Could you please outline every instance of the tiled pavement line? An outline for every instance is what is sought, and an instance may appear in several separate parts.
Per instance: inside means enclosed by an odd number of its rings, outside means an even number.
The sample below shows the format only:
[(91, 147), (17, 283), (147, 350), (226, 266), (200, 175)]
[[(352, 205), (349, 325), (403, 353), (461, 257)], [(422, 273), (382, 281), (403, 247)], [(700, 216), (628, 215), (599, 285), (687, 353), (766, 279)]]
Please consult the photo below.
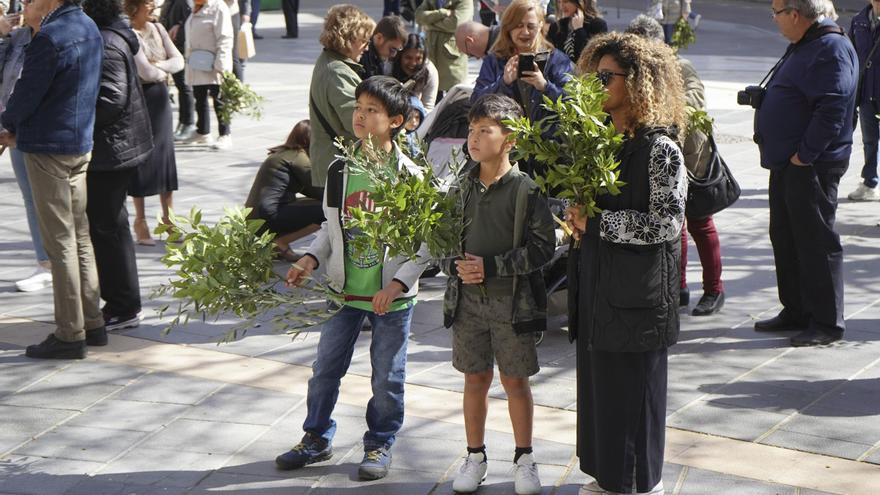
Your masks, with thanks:
[[(719, 437), (667, 427), (666, 462), (747, 478), (837, 493), (874, 495), (880, 492), (880, 466), (777, 447)], [(173, 344), (164, 344), (113, 334), (110, 346), (91, 352), (92, 359), (159, 371), (169, 372), (289, 393), (304, 395), (305, 380), (311, 373), (307, 367), (280, 363)], [(462, 419), (458, 409), (461, 393), (408, 384), (408, 415), (461, 425)], [(535, 407), (536, 437), (571, 445), (576, 416), (574, 412), (540, 406)], [(364, 407), (366, 403), (355, 383), (368, 387), (368, 378), (349, 375), (344, 382), (338, 402)], [(503, 400), (491, 399), (493, 403), (486, 428), (510, 434), (510, 426)], [(35, 325), (24, 320), (14, 320), (22, 323), (0, 331), (0, 342), (22, 345), (33, 337), (31, 333), (21, 333), (20, 328)], [(182, 367), (183, 362), (199, 366)]]
[[(760, 443), (785, 425), (791, 422), (792, 420), (801, 415), (801, 411), (806, 410), (817, 404), (825, 398), (837, 392), (841, 388), (856, 379), (867, 371), (880, 363), (880, 358), (877, 358), (851, 375), (817, 397), (798, 411), (792, 413), (764, 433), (757, 437), (753, 442)], [(876, 447), (876, 444), (858, 457), (859, 461), (866, 459), (873, 451)]]
[[(16, 445), (4, 452), (0, 452), (0, 459), (10, 455), (28, 444), (39, 439), (50, 432), (64, 425), (73, 420), (83, 413), (87, 411), (97, 404), (116, 395), (124, 390), (125, 386), (123, 386), (105, 395), (100, 397), (80, 410), (69, 409), (71, 413), (77, 412), (79, 414), (72, 414), (68, 417), (38, 433), (26, 440)], [(69, 368), (74, 363), (70, 363), (57, 369), (13, 392), (10, 396), (23, 392), (32, 387), (52, 377)], [(152, 371), (145, 371), (145, 372), (131, 379), (126, 385), (130, 384), (138, 380)], [(10, 404), (10, 407), (19, 407), (14, 404)]]

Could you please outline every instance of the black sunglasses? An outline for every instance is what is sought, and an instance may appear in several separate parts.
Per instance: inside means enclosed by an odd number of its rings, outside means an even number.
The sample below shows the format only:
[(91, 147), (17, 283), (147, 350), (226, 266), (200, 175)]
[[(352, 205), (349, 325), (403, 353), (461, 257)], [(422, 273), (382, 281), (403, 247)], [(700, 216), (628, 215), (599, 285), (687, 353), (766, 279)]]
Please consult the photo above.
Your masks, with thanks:
[(614, 76), (627, 77), (627, 74), (623, 73), (619, 73), (608, 71), (601, 71), (596, 74), (597, 79), (602, 83), (602, 85), (607, 87), (610, 83), (611, 80)]

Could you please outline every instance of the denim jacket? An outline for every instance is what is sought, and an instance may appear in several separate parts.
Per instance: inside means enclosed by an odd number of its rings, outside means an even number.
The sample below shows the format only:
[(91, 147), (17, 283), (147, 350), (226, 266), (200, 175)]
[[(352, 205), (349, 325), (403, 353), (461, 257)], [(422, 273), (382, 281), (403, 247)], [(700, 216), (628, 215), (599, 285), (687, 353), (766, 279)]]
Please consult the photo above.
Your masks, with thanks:
[(24, 61), (24, 57), (25, 51), (31, 39), (32, 33), (31, 29), (27, 27), (14, 30), (7, 38), (0, 40), (0, 72), (0, 107), (0, 113), (4, 110), (15, 86), (17, 80), (19, 79)]
[(45, 18), (39, 32), (32, 40), (26, 50), (21, 76), (0, 119), (3, 127), (16, 135), (16, 146), (24, 153), (35, 153), (81, 155), (91, 151), (93, 144), (93, 131), (103, 55), (103, 40), (95, 23), (83, 13), (82, 8), (69, 4), (64, 4)]

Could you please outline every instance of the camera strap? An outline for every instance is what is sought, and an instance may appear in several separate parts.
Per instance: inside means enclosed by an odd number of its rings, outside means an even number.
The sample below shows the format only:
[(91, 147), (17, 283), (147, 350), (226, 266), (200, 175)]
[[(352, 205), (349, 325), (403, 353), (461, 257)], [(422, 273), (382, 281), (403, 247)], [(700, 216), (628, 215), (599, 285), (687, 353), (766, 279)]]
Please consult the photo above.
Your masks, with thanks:
[[(834, 34), (845, 35), (843, 29), (836, 25), (830, 26), (818, 26), (814, 24), (797, 43), (790, 44), (785, 53), (776, 63), (759, 83), (759, 86), (766, 89), (766, 85), (771, 81), (774, 74), (787, 58), (793, 54), (795, 50), (807, 43), (819, 38), (827, 34)], [(874, 48), (878, 47), (876, 43)]]

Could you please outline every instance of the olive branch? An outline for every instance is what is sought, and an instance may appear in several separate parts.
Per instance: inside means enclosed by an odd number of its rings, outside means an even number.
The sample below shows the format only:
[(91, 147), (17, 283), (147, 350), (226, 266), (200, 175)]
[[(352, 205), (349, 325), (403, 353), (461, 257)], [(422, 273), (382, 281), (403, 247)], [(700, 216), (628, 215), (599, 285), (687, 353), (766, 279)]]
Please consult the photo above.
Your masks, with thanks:
[(503, 122), (516, 132), (516, 154), (523, 158), (533, 158), (547, 166), (546, 174), (535, 178), (535, 182), (548, 194), (581, 205), (581, 213), (589, 217), (595, 217), (601, 210), (596, 204), (596, 198), (603, 194), (618, 195), (623, 184), (619, 177), (617, 154), (622, 147), (623, 135), (614, 128), (603, 109), (607, 95), (602, 84), (593, 74), (587, 77), (572, 76), (563, 88), (564, 96), (555, 101), (544, 95), (544, 106), (551, 114), (536, 122), (532, 122), (526, 117)]
[(322, 323), (333, 315), (327, 311), (327, 300), (342, 304), (342, 296), (320, 281), (311, 278), (307, 286), (289, 290), (284, 287), (284, 278), (273, 270), (274, 247), (273, 234), (267, 231), (259, 233), (265, 221), (248, 218), (250, 208), (226, 208), (223, 217), (214, 225), (203, 224), (201, 211), (193, 207), (188, 216), (179, 216), (169, 212), (169, 224), (160, 224), (156, 229), (156, 234), (169, 234), (165, 255), (160, 259), (166, 267), (174, 269), (174, 278), (154, 289), (151, 297), (171, 296), (178, 303), (164, 305), (159, 310), (160, 317), (170, 310), (175, 316), (163, 331), (166, 334), (176, 327), (185, 325), (192, 319), (206, 320), (211, 317), (215, 320), (225, 314), (232, 314), (245, 320), (227, 333), (220, 341), (225, 342), (239, 338), (252, 326), (270, 322), (276, 331), (295, 334), (303, 329)]

